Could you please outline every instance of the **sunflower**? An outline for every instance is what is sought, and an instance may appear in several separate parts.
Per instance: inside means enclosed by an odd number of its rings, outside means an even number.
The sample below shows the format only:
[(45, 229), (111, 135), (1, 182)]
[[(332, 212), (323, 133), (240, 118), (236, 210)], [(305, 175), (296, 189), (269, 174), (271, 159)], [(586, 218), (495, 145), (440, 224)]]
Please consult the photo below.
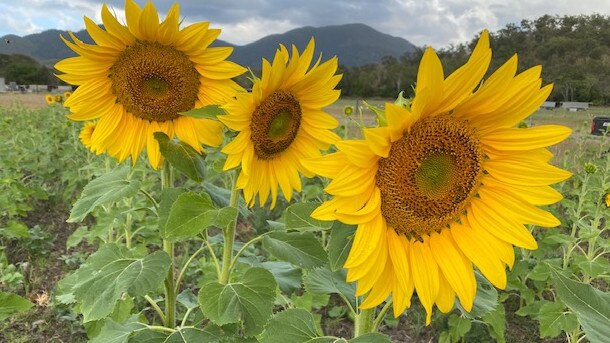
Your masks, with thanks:
[(547, 164), (552, 155), (546, 148), (565, 139), (571, 132), (567, 127), (551, 125), (522, 129), (514, 126), (533, 113), (550, 94), (553, 85), (542, 86), (539, 65), (516, 75), (517, 59), (516, 54), (481, 84), (491, 59), (488, 33), (484, 30), (467, 63), (445, 78), (441, 62), (433, 49), (426, 49), (419, 66), (415, 96), (410, 109), (393, 104), (385, 105), (386, 126), (364, 129), (364, 140), (349, 140), (336, 143), (338, 152), (304, 162), (305, 168), (332, 180), (324, 190), (335, 197), (315, 209), (311, 216), (321, 220), (338, 220), (358, 227), (345, 265), (348, 282), (357, 281), (357, 296), (366, 296), (361, 308), (373, 308), (392, 294), (394, 315), (399, 316), (410, 303), (414, 289), (426, 311), (429, 324), (434, 303), (443, 312), (451, 311), (456, 295), (467, 312), (472, 309), (476, 288), (473, 264), (497, 288), (506, 288), (505, 266), (512, 267), (514, 260), (513, 245), (527, 249), (537, 249), (537, 243), (524, 223), (553, 228), (561, 223), (554, 216), (535, 206), (555, 203), (563, 197), (549, 185), (567, 179), (572, 174)]
[(54, 96), (49, 94), (48, 93), (45, 97), (45, 100), (48, 105), (51, 105), (55, 103)]
[(221, 104), (241, 89), (231, 78), (242, 74), (246, 69), (225, 59), (233, 52), (231, 47), (209, 47), (220, 33), (219, 29), (208, 29), (209, 22), (199, 22), (180, 29), (179, 5), (174, 3), (162, 23), (153, 4), (148, 2), (143, 9), (131, 0), (125, 2), (126, 26), (120, 24), (104, 3), (101, 14), (105, 30), (85, 16), (86, 29), (96, 44), (85, 44), (69, 32), (72, 42), (62, 37), (63, 41), (80, 56), (65, 59), (56, 64), (55, 68), (64, 73), (59, 78), (78, 87), (65, 103), (71, 112), (69, 119), (80, 121), (99, 120), (91, 139), (91, 145), (94, 150), (107, 153), (123, 161), (130, 155), (134, 163), (145, 146), (152, 168), (158, 168), (162, 160), (157, 142), (153, 136), (153, 132), (163, 132), (171, 138), (175, 136), (202, 153), (201, 144), (217, 146), (222, 142), (222, 123), (208, 119), (198, 119), (180, 114), (193, 108), (214, 104)]
[(92, 122), (87, 122), (80, 132), (79, 137), (80, 141), (82, 142), (85, 147), (94, 152), (96, 152), (96, 151), (92, 149), (92, 137), (96, 127), (96, 123)]
[(606, 207), (610, 208), (610, 191), (607, 191), (604, 196), (603, 199), (606, 206)]
[(64, 92), (63, 95), (64, 99), (68, 100), (67, 99), (72, 95), (72, 92), (68, 91)]
[(218, 117), (227, 127), (240, 133), (221, 150), (228, 155), (223, 170), (228, 170), (242, 165), (235, 187), (243, 190), (245, 200), (252, 207), (258, 194), (260, 206), (265, 204), (271, 193), (271, 208), (275, 206), (279, 187), (285, 198), (290, 201), (293, 190), (301, 191), (300, 173), (308, 177), (314, 176), (303, 168), (301, 163), (304, 159), (321, 156), (320, 150), (328, 149), (331, 144), (340, 138), (330, 131), (338, 126), (338, 121), (321, 109), (336, 101), (341, 92), (334, 89), (342, 75), (335, 75), (338, 63), (336, 56), (321, 64), (319, 60), (310, 69), (315, 45), (312, 38), (301, 55), (296, 47), (292, 45), (292, 57), (283, 45), (276, 51), (272, 64), (263, 58), (262, 65), (262, 76), (260, 80), (255, 80), (251, 93), (241, 93), (223, 107), (228, 114)]
[(54, 102), (57, 103), (62, 103), (63, 101), (64, 100), (62, 95), (60, 94), (58, 94), (54, 96)]

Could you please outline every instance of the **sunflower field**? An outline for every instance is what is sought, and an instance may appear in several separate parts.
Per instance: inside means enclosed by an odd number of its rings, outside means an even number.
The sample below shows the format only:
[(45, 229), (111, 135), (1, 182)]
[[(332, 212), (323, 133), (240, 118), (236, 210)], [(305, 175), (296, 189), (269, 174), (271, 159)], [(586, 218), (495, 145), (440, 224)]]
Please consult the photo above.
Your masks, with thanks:
[[(427, 47), (420, 61), (413, 99), (341, 99), (337, 58), (321, 59), (313, 36), (305, 48), (279, 45), (272, 60), (263, 59), (259, 75), (231, 61), (232, 48), (212, 45), (221, 32), (205, 21), (183, 26), (178, 3), (161, 19), (151, 1), (142, 7), (126, 0), (124, 25), (105, 4), (101, 13), (103, 27), (85, 16), (85, 25), (95, 44), (86, 44), (72, 35), (60, 39), (78, 55), (56, 63), (57, 77), (76, 88), (74, 92), (43, 97), (47, 107), (31, 108), (16, 102), (0, 110), (0, 342), (93, 342), (134, 343), (255, 342), (268, 343), (343, 342), (360, 343), (403, 342), (607, 342), (610, 332), (610, 136), (589, 135), (591, 118), (608, 110), (595, 108), (583, 113), (539, 109), (554, 87), (541, 81), (541, 65), (519, 70), (517, 54), (492, 71), (489, 32), (483, 30), (467, 61), (448, 76), (435, 50)], [(246, 91), (234, 78), (246, 74), (251, 82)]]

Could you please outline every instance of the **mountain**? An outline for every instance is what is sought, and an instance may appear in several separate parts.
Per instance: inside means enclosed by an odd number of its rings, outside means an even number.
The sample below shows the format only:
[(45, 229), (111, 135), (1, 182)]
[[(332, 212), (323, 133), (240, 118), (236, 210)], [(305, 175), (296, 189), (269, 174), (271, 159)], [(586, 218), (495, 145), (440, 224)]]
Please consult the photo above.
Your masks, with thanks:
[[(280, 42), (288, 47), (293, 43), (302, 51), (311, 37), (316, 37), (316, 53), (322, 53), (324, 60), (336, 55), (339, 57), (339, 63), (346, 66), (357, 66), (380, 62), (383, 57), (388, 56), (398, 57), (415, 51), (416, 47), (407, 40), (382, 33), (364, 24), (346, 24), (321, 27), (303, 27), (280, 34), (273, 34), (246, 45), (238, 46), (222, 41), (217, 41), (212, 45), (219, 46), (232, 46), (236, 49), (231, 56), (231, 60), (254, 69), (260, 69), (261, 58), (271, 59)], [(0, 38), (0, 54), (20, 54), (30, 56), (46, 65), (51, 66), (60, 59), (76, 55), (59, 39), (60, 34), (68, 38), (67, 31), (49, 30), (39, 33), (25, 36), (9, 35)], [(78, 38), (88, 43), (92, 42), (87, 32), (83, 30), (75, 33)]]
[(382, 33), (364, 24), (347, 24), (321, 27), (303, 27), (280, 34), (269, 35), (252, 43), (242, 46), (236, 46), (232, 59), (241, 65), (250, 66), (254, 69), (260, 69), (262, 56), (270, 60), (278, 47), (279, 42), (285, 45), (290, 49), (290, 44), (295, 44), (300, 50), (304, 49), (312, 36), (316, 39), (316, 52), (322, 52), (323, 59), (327, 59), (333, 56), (338, 56), (340, 64), (347, 66), (357, 66), (380, 62), (384, 56), (399, 57), (406, 53), (414, 52), (416, 47), (407, 40)]

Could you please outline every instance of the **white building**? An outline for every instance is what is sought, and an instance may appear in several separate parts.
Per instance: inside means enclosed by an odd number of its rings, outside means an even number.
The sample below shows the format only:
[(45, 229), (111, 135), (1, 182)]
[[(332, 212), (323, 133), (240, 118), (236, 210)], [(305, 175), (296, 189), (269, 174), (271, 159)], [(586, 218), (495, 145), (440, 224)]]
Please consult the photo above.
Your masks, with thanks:
[(0, 93), (3, 93), (7, 91), (6, 87), (5, 80), (4, 78), (0, 78)]

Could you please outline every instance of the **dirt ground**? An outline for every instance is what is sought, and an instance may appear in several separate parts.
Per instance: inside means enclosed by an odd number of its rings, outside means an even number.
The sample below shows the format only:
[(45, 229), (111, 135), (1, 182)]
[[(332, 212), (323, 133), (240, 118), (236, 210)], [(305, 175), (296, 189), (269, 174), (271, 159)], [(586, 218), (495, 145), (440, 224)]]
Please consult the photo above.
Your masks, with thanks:
[(27, 108), (41, 108), (47, 106), (45, 99), (46, 93), (0, 93), (0, 107), (10, 107), (14, 105), (21, 104)]

